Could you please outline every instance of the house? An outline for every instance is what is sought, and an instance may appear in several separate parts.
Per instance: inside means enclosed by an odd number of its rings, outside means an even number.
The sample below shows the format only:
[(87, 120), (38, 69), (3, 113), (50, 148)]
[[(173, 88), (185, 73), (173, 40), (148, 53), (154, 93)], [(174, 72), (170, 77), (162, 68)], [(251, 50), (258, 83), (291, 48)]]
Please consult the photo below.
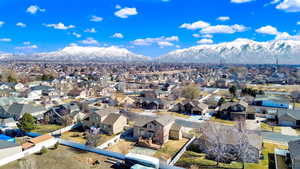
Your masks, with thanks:
[(105, 134), (112, 135), (117, 134), (123, 131), (125, 126), (127, 125), (127, 118), (119, 113), (119, 110), (115, 109), (100, 109), (102, 110), (97, 110), (91, 113), (86, 117), (82, 120), (82, 124), (84, 128), (88, 128), (95, 127), (100, 128), (102, 132), (107, 133)]
[(296, 127), (300, 127), (300, 110), (293, 110), (285, 109), (281, 109), (277, 111), (277, 114), (278, 124), (284, 126)]
[(220, 80), (216, 80), (215, 83), (215, 87), (220, 88), (228, 88), (228, 84), (229, 84), (227, 80), (221, 79)]
[(256, 118), (255, 111), (253, 108), (249, 108), (248, 105), (248, 103), (242, 100), (238, 101), (240, 102), (230, 102), (222, 104), (219, 109), (219, 112), (222, 112), (223, 117), (224, 115), (228, 116), (230, 120), (234, 120), (239, 118), (250, 119), (254, 119)]
[(145, 98), (144, 97), (140, 97), (136, 100), (135, 104), (137, 108), (148, 109), (163, 109), (167, 108), (167, 103), (161, 99), (157, 98), (153, 98), (149, 97)]
[(208, 105), (196, 100), (191, 101), (187, 100), (184, 101), (176, 104), (175, 104), (171, 110), (172, 111), (178, 112), (180, 113), (197, 114), (204, 114), (209, 111)]
[(290, 156), (291, 166), (292, 169), (299, 169), (300, 167), (300, 140), (298, 139), (299, 140), (290, 141), (288, 144), (288, 148)]
[(124, 130), (124, 128), (127, 124), (127, 118), (124, 116), (120, 114), (112, 113), (110, 113), (103, 121), (101, 124), (101, 130), (105, 133), (109, 135), (114, 135), (120, 133)]
[(19, 144), (12, 142), (11, 142), (0, 140), (0, 160), (1, 160), (12, 155), (22, 152), (22, 148)]
[(46, 109), (42, 106), (41, 105), (25, 104), (14, 103), (8, 108), (7, 112), (9, 113), (10, 117), (12, 117), (16, 120), (18, 120), (26, 113), (28, 113), (37, 118), (40, 119), (44, 116), (43, 115), (46, 111)]
[(79, 107), (77, 103), (67, 103), (69, 104), (65, 104), (53, 107), (44, 114), (44, 119), (45, 123), (53, 124), (57, 124), (62, 125), (66, 124), (66, 121), (70, 121), (68, 122), (69, 124), (71, 120), (73, 123), (82, 119), (84, 115), (81, 112)]
[[(137, 139), (143, 138), (144, 139), (149, 139), (155, 144), (162, 145), (167, 142), (170, 138), (180, 139), (181, 135), (181, 127), (177, 126), (174, 126), (172, 130), (172, 125), (175, 125), (175, 121), (173, 117), (172, 116), (164, 115), (165, 116), (155, 117), (141, 117), (137, 120), (136, 121), (133, 128), (133, 137)], [(175, 132), (177, 131), (178, 133)], [(171, 133), (171, 137), (170, 136)]]
[(6, 127), (13, 128), (17, 127), (17, 121), (16, 121), (12, 118), (7, 118), (3, 119), (0, 119), (0, 126), (5, 126)]

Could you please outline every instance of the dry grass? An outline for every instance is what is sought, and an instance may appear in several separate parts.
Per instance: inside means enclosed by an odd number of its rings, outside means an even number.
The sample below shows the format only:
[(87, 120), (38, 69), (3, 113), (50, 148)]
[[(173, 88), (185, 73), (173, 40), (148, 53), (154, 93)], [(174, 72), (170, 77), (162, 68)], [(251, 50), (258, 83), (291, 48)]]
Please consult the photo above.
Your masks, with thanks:
[[(67, 132), (66, 132), (60, 137), (63, 139), (69, 140), (72, 141), (83, 144), (87, 143), (86, 142), (86, 138), (85, 140), (84, 134), (83, 132), (71, 131)], [(113, 138), (115, 136), (112, 136), (101, 134), (100, 139), (98, 141), (98, 145), (100, 145)]]
[(211, 117), (210, 120), (214, 122), (220, 123), (225, 125), (234, 126), (235, 124), (235, 122), (233, 121), (226, 120), (220, 119), (213, 117)]
[(280, 134), (281, 130), (281, 127), (279, 126), (271, 126), (265, 123), (260, 123), (262, 131), (263, 130), (275, 132), (279, 132)]
[(55, 125), (38, 125), (38, 127), (31, 132), (35, 132), (40, 134), (44, 134), (52, 132), (60, 129), (64, 127), (65, 126)]
[[(29, 159), (35, 163), (36, 169), (104, 169), (111, 168), (113, 164), (106, 162), (107, 157), (103, 156), (93, 153), (86, 152), (71, 148), (63, 146), (59, 146), (59, 148), (55, 150), (51, 150), (51, 149), (45, 154), (41, 155), (35, 154), (26, 157), (26, 159)], [(20, 161), (25, 159), (21, 159), (21, 160), (15, 161), (4, 166), (0, 167), (0, 169), (19, 169), (20, 167), (19, 165)], [(100, 163), (100, 165), (92, 165), (97, 159)]]
[(122, 139), (121, 140), (111, 146), (107, 148), (107, 150), (120, 153), (125, 154), (129, 153), (129, 152), (134, 146), (135, 142), (125, 141), (127, 140)]
[(184, 145), (188, 140), (187, 139), (183, 139), (181, 140), (170, 140), (166, 143), (163, 146), (163, 147), (154, 154), (155, 157), (165, 160), (167, 160), (173, 157)]

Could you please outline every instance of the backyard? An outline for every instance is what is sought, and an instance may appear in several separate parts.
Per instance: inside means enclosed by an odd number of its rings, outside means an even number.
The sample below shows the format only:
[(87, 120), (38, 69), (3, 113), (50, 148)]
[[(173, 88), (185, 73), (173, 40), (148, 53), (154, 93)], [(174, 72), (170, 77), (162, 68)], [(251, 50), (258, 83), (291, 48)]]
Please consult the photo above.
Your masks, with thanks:
[[(27, 160), (31, 162), (36, 167), (29, 167), (32, 169), (88, 169), (102, 169), (113, 168), (113, 164), (109, 162), (107, 158), (103, 156), (93, 153), (91, 153), (63, 146), (59, 146), (59, 148), (54, 150), (55, 149), (49, 149), (47, 153), (41, 155), (39, 154), (34, 154), (29, 156), (24, 159), (18, 160), (1, 167), (0, 168), (1, 169), (20, 169), (20, 165), (22, 161)], [(93, 165), (97, 159), (101, 163), (97, 165)]]
[[(68, 131), (70, 132), (66, 132), (62, 134), (61, 138), (64, 139), (72, 141), (83, 144), (87, 143), (86, 142), (86, 140), (84, 132), (76, 131)], [(113, 138), (114, 137), (116, 136), (111, 136), (103, 134), (102, 133), (97, 143), (98, 146)]]
[[(184, 153), (184, 154), (176, 164), (177, 165), (186, 168), (193, 166), (191, 165), (203, 168), (209, 168), (213, 167), (218, 168), (228, 168), (226, 169), (235, 168), (242, 168), (242, 163), (238, 162), (233, 162), (229, 164), (221, 163), (220, 162), (218, 167), (216, 161), (209, 160), (205, 158), (205, 154), (192, 151), (188, 151)], [(274, 149), (277, 148), (285, 149), (288, 147), (269, 143), (264, 143), (264, 147), (262, 151), (264, 158), (257, 163), (246, 163), (245, 165), (245, 169), (269, 169), (269, 165), (271, 166), (275, 164), (274, 157)]]
[(65, 126), (55, 125), (45, 125), (39, 124), (36, 129), (35, 129), (31, 131), (36, 133), (43, 134), (44, 134), (52, 132), (60, 129), (64, 127)]
[(170, 140), (166, 143), (163, 146), (163, 147), (154, 154), (155, 157), (165, 160), (167, 160), (171, 158), (183, 147), (186, 142), (187, 144), (188, 139), (182, 138), (184, 139), (178, 140)]

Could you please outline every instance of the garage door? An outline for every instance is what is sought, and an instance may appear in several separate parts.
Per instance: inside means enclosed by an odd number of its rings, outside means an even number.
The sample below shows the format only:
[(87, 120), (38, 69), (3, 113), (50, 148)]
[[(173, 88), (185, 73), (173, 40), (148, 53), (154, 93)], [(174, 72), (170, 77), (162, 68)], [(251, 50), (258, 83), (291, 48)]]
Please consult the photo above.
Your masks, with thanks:
[(295, 125), (294, 122), (288, 121), (283, 120), (285, 121), (280, 121), (280, 125), (285, 126), (294, 126)]

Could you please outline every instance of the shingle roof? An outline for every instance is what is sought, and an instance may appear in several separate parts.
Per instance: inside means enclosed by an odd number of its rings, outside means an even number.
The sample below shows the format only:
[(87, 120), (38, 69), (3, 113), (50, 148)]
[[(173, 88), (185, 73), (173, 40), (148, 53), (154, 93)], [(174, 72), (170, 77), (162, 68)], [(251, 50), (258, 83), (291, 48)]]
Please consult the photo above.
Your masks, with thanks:
[(278, 118), (280, 118), (282, 116), (287, 114), (288, 115), (292, 117), (297, 120), (300, 120), (300, 110), (283, 109), (279, 109), (277, 113)]
[(31, 104), (23, 104), (15, 103), (13, 104), (12, 104), (9, 108), (7, 112), (11, 114), (16, 115), (18, 117), (19, 117), (26, 113), (34, 113), (38, 112), (45, 111), (45, 108), (42, 106), (35, 106)]
[(291, 157), (294, 159), (298, 159), (299, 161), (300, 157), (300, 139), (292, 141), (291, 140), (288, 144), (288, 145)]
[(2, 149), (7, 148), (21, 146), (19, 144), (11, 142), (0, 140), (0, 149)]
[(114, 113), (109, 114), (107, 117), (106, 117), (102, 123), (105, 124), (111, 125), (115, 123), (122, 115)]

